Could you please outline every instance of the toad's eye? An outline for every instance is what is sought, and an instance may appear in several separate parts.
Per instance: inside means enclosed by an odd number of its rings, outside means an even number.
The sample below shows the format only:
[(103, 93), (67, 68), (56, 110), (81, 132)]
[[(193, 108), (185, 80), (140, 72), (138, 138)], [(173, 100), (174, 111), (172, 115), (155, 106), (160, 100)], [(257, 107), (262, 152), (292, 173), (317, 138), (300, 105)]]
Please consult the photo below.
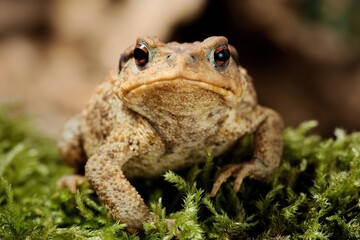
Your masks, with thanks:
[(133, 54), (135, 61), (135, 63), (139, 66), (144, 66), (148, 63), (149, 57), (149, 51), (147, 47), (144, 43), (137, 43), (137, 45), (135, 47)]
[(217, 47), (214, 52), (214, 59), (216, 66), (221, 67), (221, 66), (225, 66), (228, 62), (230, 58), (230, 52), (229, 48), (227, 44), (224, 44)]

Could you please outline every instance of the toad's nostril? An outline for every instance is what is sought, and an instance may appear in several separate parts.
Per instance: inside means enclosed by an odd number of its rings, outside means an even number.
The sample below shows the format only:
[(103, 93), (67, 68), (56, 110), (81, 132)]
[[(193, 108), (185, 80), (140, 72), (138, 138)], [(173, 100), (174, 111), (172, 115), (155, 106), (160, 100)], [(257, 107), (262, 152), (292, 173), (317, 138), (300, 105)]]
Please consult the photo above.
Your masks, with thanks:
[(185, 61), (189, 64), (193, 64), (195, 62), (196, 58), (193, 54), (189, 53), (191, 54), (188, 54), (184, 55), (184, 57)]
[(166, 61), (171, 62), (176, 62), (176, 64), (192, 64), (194, 63), (196, 59), (195, 55), (183, 52), (181, 53), (171, 53), (166, 56)]
[(196, 59), (195, 55), (190, 53), (190, 54), (186, 56), (186, 60), (189, 64), (193, 64), (196, 60)]
[(167, 61), (171, 62), (175, 60), (176, 58), (175, 54), (173, 53), (169, 54), (168, 54), (166, 58)]

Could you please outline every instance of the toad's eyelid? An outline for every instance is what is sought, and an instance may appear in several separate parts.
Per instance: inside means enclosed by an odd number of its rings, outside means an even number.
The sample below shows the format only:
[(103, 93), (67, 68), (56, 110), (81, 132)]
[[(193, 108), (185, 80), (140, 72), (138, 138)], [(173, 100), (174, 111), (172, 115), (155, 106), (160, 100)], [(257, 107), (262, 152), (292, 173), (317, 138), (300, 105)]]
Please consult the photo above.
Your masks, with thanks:
[(214, 52), (217, 53), (221, 51), (221, 50), (228, 49), (229, 50), (228, 44), (226, 43), (222, 43), (224, 44), (217, 45), (215, 48)]
[(146, 42), (140, 41), (138, 43), (137, 41), (135, 48), (138, 47), (143, 48), (145, 48), (143, 47), (148, 48), (148, 44), (144, 43)]

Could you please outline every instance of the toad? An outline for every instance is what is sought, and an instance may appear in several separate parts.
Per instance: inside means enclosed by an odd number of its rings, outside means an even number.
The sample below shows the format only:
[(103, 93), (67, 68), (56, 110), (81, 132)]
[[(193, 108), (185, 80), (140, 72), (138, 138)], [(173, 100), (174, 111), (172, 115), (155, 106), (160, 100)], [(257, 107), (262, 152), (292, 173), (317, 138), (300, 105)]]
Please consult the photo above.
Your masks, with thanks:
[[(152, 214), (137, 191), (128, 180), (137, 177), (149, 177), (158, 176), (169, 170), (177, 170), (204, 161), (206, 152), (216, 156), (228, 151), (243, 135), (254, 133), (254, 153), (250, 161), (227, 165), (219, 175), (213, 186), (210, 196), (215, 196), (223, 182), (234, 176), (233, 191), (238, 191), (245, 177), (262, 179), (272, 173), (279, 164), (282, 151), (282, 137), (283, 121), (277, 112), (258, 104), (252, 81), (245, 69), (239, 66), (237, 51), (230, 45), (225, 37), (209, 37), (202, 42), (186, 43), (163, 43), (158, 38), (142, 37), (137, 39), (135, 46), (128, 48), (121, 56), (118, 71), (112, 72), (102, 84), (97, 87), (83, 111), (74, 117), (66, 124), (63, 136), (59, 143), (61, 158), (83, 174), (105, 205), (112, 217), (127, 225), (131, 229), (143, 229), (143, 223), (152, 220)], [(77, 186), (85, 177), (79, 175), (73, 175), (62, 178), (59, 183), (75, 191)]]

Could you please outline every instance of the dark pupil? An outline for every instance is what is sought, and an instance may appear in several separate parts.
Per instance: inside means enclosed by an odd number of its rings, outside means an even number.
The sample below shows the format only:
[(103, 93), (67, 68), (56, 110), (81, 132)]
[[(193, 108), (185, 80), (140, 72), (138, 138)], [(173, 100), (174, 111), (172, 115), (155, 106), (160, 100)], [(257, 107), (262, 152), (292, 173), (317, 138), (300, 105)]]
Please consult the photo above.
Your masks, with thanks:
[(226, 62), (230, 57), (230, 51), (226, 48), (223, 49), (219, 51), (220, 52), (215, 53), (214, 57), (216, 62)]
[(147, 55), (147, 51), (146, 53), (143, 49), (139, 48), (136, 48), (134, 51), (134, 58), (140, 62), (140, 61), (144, 61), (144, 60), (146, 61), (148, 56)]
[(144, 66), (148, 63), (149, 53), (147, 47), (143, 44), (137, 44), (137, 45), (134, 50), (133, 53), (135, 61), (138, 66)]

